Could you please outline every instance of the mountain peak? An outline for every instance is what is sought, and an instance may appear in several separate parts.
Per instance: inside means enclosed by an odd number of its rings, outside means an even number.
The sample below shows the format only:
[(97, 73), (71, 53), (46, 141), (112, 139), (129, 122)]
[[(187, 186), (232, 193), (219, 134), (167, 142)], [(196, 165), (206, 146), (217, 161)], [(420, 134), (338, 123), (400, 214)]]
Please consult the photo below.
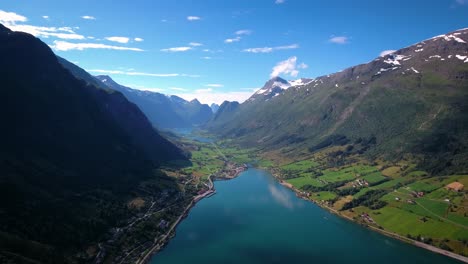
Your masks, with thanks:
[(281, 82), (286, 83), (287, 81), (279, 76), (274, 76), (276, 77), (272, 77), (268, 82)]
[(196, 99), (191, 100), (190, 103), (194, 104), (198, 104), (196, 105), (201, 104), (198, 100), (199, 99), (194, 98)]
[(97, 78), (96, 79), (105, 84), (108, 86), (118, 85), (110, 76), (106, 75), (98, 75), (93, 77)]
[[(265, 100), (268, 100), (283, 93), (284, 91), (293, 86), (303, 85), (307, 83), (303, 82), (302, 79), (301, 79), (294, 81), (288, 82), (288, 81), (278, 76), (276, 76), (267, 81), (264, 86), (255, 93), (249, 100), (254, 100), (256, 97), (261, 96), (265, 97)], [(303, 79), (306, 80), (310, 80), (308, 79)]]

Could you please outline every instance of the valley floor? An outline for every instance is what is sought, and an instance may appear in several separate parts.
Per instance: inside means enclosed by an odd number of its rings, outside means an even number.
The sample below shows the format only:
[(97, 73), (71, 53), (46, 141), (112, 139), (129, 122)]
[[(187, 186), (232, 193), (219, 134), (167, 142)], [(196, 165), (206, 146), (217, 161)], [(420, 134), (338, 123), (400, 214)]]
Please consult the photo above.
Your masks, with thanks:
[[(182, 194), (177, 203), (170, 208), (164, 208), (153, 212), (150, 219), (147, 212), (137, 223), (144, 226), (149, 222), (156, 223), (158, 232), (136, 242), (128, 243), (123, 255), (116, 257), (117, 263), (145, 263), (153, 254), (161, 249), (174, 235), (177, 224), (182, 220), (197, 201), (214, 193), (212, 179), (231, 179), (244, 170), (246, 163), (269, 170), (283, 185), (294, 190), (298, 196), (338, 215), (376, 231), (412, 244), (468, 263), (468, 201), (466, 191), (456, 192), (445, 188), (449, 184), (457, 181), (468, 187), (468, 175), (451, 175), (434, 177), (423, 171), (418, 171), (410, 159), (394, 163), (381, 160), (370, 162), (362, 158), (354, 159), (352, 163), (347, 163), (337, 166), (330, 165), (329, 157), (322, 152), (294, 158), (282, 156), (272, 152), (260, 152), (255, 149), (244, 149), (237, 147), (228, 141), (210, 142), (201, 142), (186, 140), (183, 145), (192, 153), (191, 163), (178, 169), (166, 168), (164, 172), (177, 180)], [(149, 229), (142, 228), (142, 232)]]

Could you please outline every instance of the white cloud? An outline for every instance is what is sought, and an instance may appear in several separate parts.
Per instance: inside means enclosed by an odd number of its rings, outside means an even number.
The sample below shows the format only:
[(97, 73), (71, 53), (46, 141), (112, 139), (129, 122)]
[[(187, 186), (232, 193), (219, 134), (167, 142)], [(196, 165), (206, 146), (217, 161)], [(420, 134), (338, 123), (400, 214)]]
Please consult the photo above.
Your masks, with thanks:
[(209, 60), (210, 60), (213, 58), (209, 56), (205, 56), (203, 57), (202, 58), (202, 59)]
[(275, 4), (281, 4), (285, 2), (285, 0), (275, 0)]
[(87, 15), (83, 15), (85, 16), (80, 17), (86, 20), (95, 20), (96, 18), (92, 16)]
[(292, 77), (296, 77), (299, 73), (299, 69), (304, 69), (308, 67), (306, 64), (302, 63), (298, 65), (297, 64), (297, 58), (298, 57), (295, 56), (291, 57), (286, 60), (277, 63), (275, 67), (273, 67), (270, 77), (271, 78), (278, 76), (282, 74), (288, 75)]
[(300, 69), (304, 69), (308, 68), (308, 65), (304, 63), (302, 63), (298, 65), (297, 68)]
[(174, 87), (170, 87), (169, 89), (177, 91), (186, 91), (188, 90), (184, 88)]
[(393, 53), (397, 51), (395, 50), (385, 50), (381, 52), (379, 56), (382, 57), (384, 57), (385, 56)]
[(110, 41), (115, 42), (116, 42), (124, 44), (128, 43), (130, 39), (127, 37), (119, 37), (115, 36), (113, 37), (108, 37), (104, 38)]
[(28, 33), (37, 37), (44, 37), (42, 38), (54, 37), (64, 39), (74, 39), (78, 40), (85, 39), (84, 35), (77, 34), (69, 27), (62, 27), (58, 28), (54, 27), (43, 27), (28, 25), (4, 24), (9, 28), (14, 31), (19, 31)]
[(192, 21), (201, 20), (201, 17), (195, 16), (189, 16), (188, 15), (187, 20)]
[(134, 37), (134, 41), (139, 42), (145, 41), (144, 40), (144, 39), (136, 37), (135, 39)]
[(26, 22), (27, 20), (27, 18), (21, 15), (17, 14), (13, 12), (6, 12), (2, 10), (0, 10), (0, 23), (5, 24), (9, 24), (19, 22)]
[(199, 46), (203, 46), (203, 44), (202, 43), (194, 42), (190, 42), (189, 45), (195, 47)]
[(337, 44), (347, 44), (349, 42), (349, 38), (345, 36), (334, 36), (336, 37), (331, 37), (329, 40), (329, 42)]
[(229, 38), (224, 40), (226, 41), (223, 42), (228, 43), (239, 42), (241, 39), (242, 38), (238, 36), (234, 38)]
[(260, 89), (262, 88), (257, 87), (255, 88), (242, 88), (239, 90), (252, 91), (250, 92), (254, 93)]
[(253, 48), (244, 49), (243, 52), (256, 53), (270, 53), (274, 51), (280, 50), (295, 49), (299, 48), (299, 45), (297, 44), (291, 44), (293, 45), (283, 46), (271, 47)]
[(185, 52), (193, 49), (192, 48), (192, 47), (185, 46), (183, 47), (175, 47), (163, 49), (161, 49), (161, 51), (166, 52)]
[(241, 103), (248, 99), (254, 92), (252, 91), (236, 91), (224, 92), (218, 91), (220, 92), (214, 92), (208, 89), (199, 89), (193, 92), (179, 93), (174, 94), (186, 100), (190, 101), (194, 99), (198, 99), (201, 103), (206, 104), (215, 103), (221, 105), (225, 100), (230, 101), (237, 101)]
[(237, 35), (249, 35), (253, 32), (250, 30), (246, 30), (247, 29), (243, 30), (239, 30), (234, 33)]
[(224, 85), (222, 84), (206, 84), (205, 86), (209, 87), (218, 88), (224, 87)]
[(41, 17), (45, 19), (48, 20), (49, 18), (50, 17), (45, 15)]
[(208, 88), (204, 89), (198, 89), (194, 91), (197, 93), (208, 93), (213, 91), (213, 89), (211, 88)]
[[(28, 33), (35, 36), (44, 38), (53, 37), (63, 39), (75, 39), (80, 40), (86, 38), (83, 36), (75, 33), (71, 27), (45, 27), (37, 26), (22, 24), (17, 24), (17, 22), (26, 22), (27, 18), (21, 15), (11, 12), (6, 12), (0, 9), (0, 22), (10, 29), (14, 31), (19, 31)], [(45, 18), (49, 16), (43, 16)]]
[(130, 85), (125, 84), (124, 86), (129, 87), (140, 90), (145, 91), (158, 92), (162, 92), (166, 90), (162, 88), (150, 87), (149, 87), (137, 85), (128, 84)]
[(149, 73), (141, 72), (129, 71), (111, 70), (95, 69), (91, 69), (86, 71), (95, 73), (104, 74), (110, 74), (121, 75), (138, 76), (159, 77), (187, 77), (196, 78), (201, 76), (199, 75), (182, 74), (178, 73)]
[(240, 36), (245, 35), (249, 35), (253, 32), (250, 30), (245, 29), (243, 30), (239, 30), (234, 33), (237, 36), (233, 38), (228, 38), (223, 41), (226, 43), (231, 43), (238, 42), (243, 38)]
[(143, 51), (142, 49), (136, 48), (125, 47), (108, 45), (97, 43), (72, 43), (64, 41), (55, 41), (53, 42), (54, 44), (50, 46), (55, 50), (60, 51), (78, 50), (93, 49), (103, 49), (118, 50), (139, 51)]
[(461, 5), (468, 4), (468, 0), (456, 0), (456, 3)]
[(216, 50), (206, 49), (201, 50), (204, 52), (214, 53), (212, 54), (217, 53), (221, 53), (224, 51), (220, 49)]

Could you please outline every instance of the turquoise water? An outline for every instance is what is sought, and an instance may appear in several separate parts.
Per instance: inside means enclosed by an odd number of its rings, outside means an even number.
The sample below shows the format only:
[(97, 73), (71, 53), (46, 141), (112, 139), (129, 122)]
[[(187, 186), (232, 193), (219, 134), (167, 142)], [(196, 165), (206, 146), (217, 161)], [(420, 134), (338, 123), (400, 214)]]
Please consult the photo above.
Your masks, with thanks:
[(255, 169), (249, 169), (237, 178), (229, 181), (220, 181), (215, 183), (217, 194), (201, 201), (190, 211), (189, 215), (177, 228), (177, 234), (164, 249), (153, 257), (150, 263), (167, 263), (174, 264), (201, 263), (205, 264), (218, 263), (239, 263), (243, 264), (258, 263), (377, 263), (413, 263), (459, 263), (454, 260), (401, 242), (368, 230), (356, 224), (340, 218), (307, 201), (297, 198), (293, 192), (282, 186), (267, 172)]
[(208, 138), (195, 134), (192, 128), (179, 128), (177, 129), (173, 129), (172, 131), (181, 136), (186, 138), (204, 143), (210, 143), (214, 141), (212, 138)]

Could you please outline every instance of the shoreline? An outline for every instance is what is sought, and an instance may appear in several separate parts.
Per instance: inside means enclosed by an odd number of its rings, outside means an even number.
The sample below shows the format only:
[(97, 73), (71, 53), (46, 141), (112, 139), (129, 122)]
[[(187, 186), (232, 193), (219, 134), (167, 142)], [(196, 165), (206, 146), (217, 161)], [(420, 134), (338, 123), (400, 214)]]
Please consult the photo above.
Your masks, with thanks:
[[(468, 257), (463, 256), (431, 245), (408, 238), (392, 232), (377, 228), (377, 227), (369, 225), (364, 225), (359, 223), (350, 217), (342, 214), (338, 211), (334, 209), (302, 196), (300, 191), (290, 184), (280, 179), (273, 173), (269, 170), (264, 168), (258, 168), (269, 172), (275, 179), (278, 183), (294, 192), (298, 198), (306, 200), (335, 215), (351, 222), (362, 226), (381, 234), (398, 240), (405, 243), (430, 251), (434, 253), (446, 256), (464, 263), (468, 263)], [(195, 196), (179, 217), (173, 224), (166, 234), (154, 244), (146, 254), (135, 262), (137, 264), (145, 264), (149, 262), (152, 257), (164, 248), (175, 235), (175, 230), (182, 220), (187, 217), (190, 211), (196, 204), (198, 202), (205, 198), (210, 197), (217, 193), (210, 175), (209, 180), (211, 184), (211, 188), (209, 190), (202, 194)], [(239, 176), (244, 170), (238, 172), (234, 177), (214, 177), (214, 180), (230, 180)]]
[[(208, 178), (210, 185), (210, 189), (203, 193), (193, 197), (192, 201), (189, 204), (184, 210), (183, 212), (171, 226), (171, 227), (160, 239), (156, 238), (153, 245), (151, 247), (144, 255), (135, 262), (137, 264), (144, 264), (149, 263), (150, 259), (156, 254), (163, 249), (176, 234), (175, 230), (182, 220), (187, 217), (190, 211), (197, 203), (205, 198), (208, 198), (216, 194), (216, 190), (214, 188), (214, 184), (212, 178), (211, 180), (212, 174)], [(245, 165), (243, 170), (237, 172), (234, 176), (230, 177), (225, 177), (213, 176), (215, 181), (230, 180), (238, 177), (242, 172), (246, 171)]]
[(312, 203), (329, 212), (335, 215), (352, 222), (358, 224), (371, 230), (377, 232), (381, 234), (415, 246), (432, 252), (438, 254), (443, 255), (462, 262), (468, 263), (468, 257), (463, 256), (434, 246), (399, 235), (399, 234), (384, 230), (374, 226), (368, 225), (363, 225), (359, 223), (352, 218), (348, 216), (342, 214), (338, 211), (325, 205), (319, 203), (313, 200), (303, 197), (300, 190), (295, 188), (293, 185), (282, 180), (268, 169), (264, 169), (269, 171), (272, 176), (283, 186), (291, 190), (295, 193), (297, 197), (305, 200)]

